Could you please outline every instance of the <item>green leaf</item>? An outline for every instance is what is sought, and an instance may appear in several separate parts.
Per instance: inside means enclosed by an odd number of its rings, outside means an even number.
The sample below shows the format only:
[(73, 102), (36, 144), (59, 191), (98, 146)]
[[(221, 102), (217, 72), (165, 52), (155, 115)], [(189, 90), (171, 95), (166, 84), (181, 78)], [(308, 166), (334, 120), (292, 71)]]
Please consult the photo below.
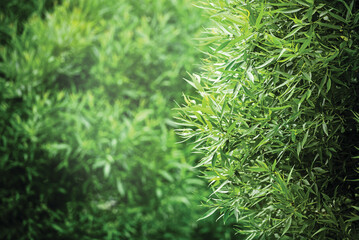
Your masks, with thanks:
[(111, 164), (107, 162), (106, 162), (104, 166), (104, 175), (106, 178), (109, 177), (110, 172), (111, 168)]
[(274, 112), (275, 111), (286, 109), (286, 108), (290, 108), (292, 106), (288, 105), (284, 105), (286, 106), (276, 107), (269, 107), (267, 108)]
[(302, 142), (302, 147), (304, 148), (306, 142), (309, 135), (309, 131), (308, 129), (304, 136)]
[(214, 214), (219, 208), (220, 207), (216, 207), (216, 208), (211, 209), (206, 212), (203, 217), (199, 218), (197, 221), (199, 221), (207, 218)]
[(232, 133), (233, 129), (236, 127), (237, 123), (238, 122), (233, 122), (230, 126), (227, 131), (227, 135)]
[(170, 175), (167, 171), (163, 170), (159, 170), (159, 171), (158, 173), (165, 179), (170, 182), (173, 182), (174, 180), (174, 179), (171, 174)]
[(261, 25), (260, 23), (261, 23), (264, 13), (264, 5), (262, 2), (260, 12), (256, 20), (255, 26), (257, 30), (260, 29)]
[(302, 10), (302, 8), (299, 8), (295, 9), (279, 9), (279, 12), (286, 14), (289, 14), (298, 12)]
[(255, 166), (253, 166), (249, 168), (249, 171), (254, 172), (267, 172), (267, 169), (261, 167)]
[(309, 7), (311, 6), (307, 3), (303, 1), (299, 0), (295, 0), (296, 2), (304, 6)]
[(275, 159), (273, 164), (272, 165), (272, 169), (271, 167), (272, 171), (274, 171), (277, 163), (277, 159)]
[(58, 225), (54, 223), (52, 223), (51, 226), (57, 231), (61, 233), (65, 232), (63, 231), (65, 230)]
[(323, 121), (322, 125), (324, 133), (328, 136), (328, 132), (327, 123), (326, 125), (325, 121)]
[(247, 75), (250, 81), (253, 82), (254, 82), (254, 77), (250, 70), (247, 70)]
[(326, 230), (330, 230), (326, 227), (323, 227), (321, 228), (312, 235), (311, 237), (313, 237), (319, 233)]
[(293, 30), (286, 36), (282, 39), (286, 39), (294, 35), (305, 26), (299, 26), (297, 27)]
[[(263, 68), (268, 65), (276, 59), (274, 58), (270, 58), (270, 59), (266, 61), (266, 62), (261, 65), (257, 67), (256, 68), (256, 69), (260, 69)], [(254, 82), (254, 77), (253, 80)], [(253, 75), (252, 76), (253, 78)]]
[(297, 147), (297, 155), (299, 156), (302, 149), (301, 142), (298, 142)]
[(216, 162), (217, 158), (217, 153), (214, 153), (212, 157), (212, 167), (215, 167)]
[(309, 46), (312, 40), (312, 36), (310, 34), (309, 38), (307, 38), (301, 46), (300, 50), (299, 48), (299, 53), (303, 53), (305, 49)]
[(342, 17), (336, 14), (335, 14), (331, 11), (329, 11), (329, 15), (330, 15), (336, 19), (343, 22), (343, 23), (347, 23), (347, 20), (346, 20)]
[(293, 143), (296, 141), (296, 136), (294, 131), (292, 131), (291, 134), (291, 139)]
[(282, 235), (283, 236), (286, 234), (289, 229), (292, 223), (292, 217), (290, 217), (286, 220), (284, 229)]
[(329, 77), (327, 80), (327, 88), (326, 92), (328, 93), (331, 88), (331, 80)]
[(291, 178), (294, 168), (294, 166), (292, 167), (287, 179), (287, 183), (288, 185)]
[(226, 185), (230, 183), (230, 182), (231, 181), (228, 180), (224, 181), (218, 188), (217, 187), (215, 191), (210, 194), (210, 197), (218, 192)]
[(232, 40), (229, 40), (224, 42), (216, 49), (216, 53), (217, 52), (225, 48), (231, 41)]
[(318, 25), (332, 29), (339, 30), (341, 30), (341, 27), (336, 25), (325, 23), (321, 22), (317, 22)]
[(349, 219), (345, 221), (347, 222), (352, 222), (359, 221), (359, 216), (356, 216), (352, 217)]
[(122, 181), (120, 181), (122, 180), (118, 178), (116, 184), (117, 182), (117, 189), (121, 196), (124, 196), (125, 194), (125, 192)]
[(247, 95), (253, 99), (257, 99), (256, 98), (252, 92), (247, 88), (244, 86), (242, 86), (243, 89)]

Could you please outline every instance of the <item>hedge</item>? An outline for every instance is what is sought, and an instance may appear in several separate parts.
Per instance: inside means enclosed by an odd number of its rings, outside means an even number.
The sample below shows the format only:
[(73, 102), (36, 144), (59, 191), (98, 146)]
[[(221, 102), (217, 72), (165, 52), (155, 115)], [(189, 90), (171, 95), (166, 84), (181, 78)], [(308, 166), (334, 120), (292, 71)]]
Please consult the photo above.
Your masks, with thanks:
[(247, 0), (225, 1), (209, 1), (200, 6), (210, 14), (215, 26), (208, 29), (201, 41), (210, 48), (203, 62), (201, 74), (193, 74), (188, 81), (196, 90), (197, 94), (185, 97), (183, 106), (179, 107), (181, 114), (178, 121), (183, 125), (177, 131), (183, 138), (196, 140), (196, 150), (204, 155), (199, 165), (203, 171), (203, 176), (212, 187), (212, 193), (208, 200), (208, 216), (219, 211), (225, 222), (233, 218), (237, 221), (236, 231), (244, 239), (355, 239), (359, 237), (358, 172), (359, 138), (357, 116), (359, 109), (358, 101), (359, 39), (359, 9), (355, 1), (283, 0), (251, 1)]

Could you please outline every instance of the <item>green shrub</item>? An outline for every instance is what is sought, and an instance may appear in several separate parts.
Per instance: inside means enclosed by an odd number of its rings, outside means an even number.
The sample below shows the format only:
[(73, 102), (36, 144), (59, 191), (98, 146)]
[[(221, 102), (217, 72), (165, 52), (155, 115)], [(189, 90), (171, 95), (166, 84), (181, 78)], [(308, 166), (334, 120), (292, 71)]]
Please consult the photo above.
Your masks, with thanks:
[(198, 172), (191, 168), (197, 158), (191, 154), (191, 147), (177, 144), (178, 139), (174, 133), (171, 109), (174, 100), (180, 98), (181, 90), (188, 88), (180, 81), (187, 71), (195, 71), (194, 63), (198, 60), (199, 54), (192, 46), (192, 38), (196, 36), (202, 22), (199, 11), (191, 8), (191, 1), (166, 1), (84, 0), (68, 1), (54, 7), (53, 11), (41, 14), (36, 10), (24, 24), (23, 31), (17, 33), (16, 24), (8, 24), (11, 40), (0, 49), (0, 133), (0, 239), (201, 239), (208, 234), (213, 239), (230, 239), (231, 235), (225, 233), (223, 228), (196, 222), (202, 210), (197, 206), (207, 192), (203, 181), (196, 179)]
[(358, 148), (359, 136), (353, 113), (359, 111), (358, 99), (359, 41), (358, 29), (359, 13), (355, 1), (272, 0), (264, 1), (249, 1), (245, 0), (229, 1), (220, 0), (203, 3), (202, 7), (208, 10), (215, 25), (202, 40), (206, 44), (210, 44), (211, 49), (203, 64), (203, 73), (199, 75), (194, 74), (189, 82), (199, 93), (194, 97), (185, 97), (185, 105), (180, 108), (182, 129), (177, 130), (182, 137), (196, 140), (198, 151), (204, 153), (201, 163), (205, 177), (213, 188), (213, 193), (208, 200), (210, 208), (207, 215), (219, 211), (225, 221), (232, 216), (238, 222), (237, 230), (240, 235), (249, 239), (355, 239), (359, 237), (358, 214)]
[(21, 34), (24, 28), (24, 24), (30, 16), (31, 17), (34, 13), (43, 16), (48, 11), (52, 10), (56, 2), (61, 2), (61, 0), (9, 0), (1, 3), (0, 14), (0, 45), (8, 46), (11, 41), (12, 36), (17, 34)]

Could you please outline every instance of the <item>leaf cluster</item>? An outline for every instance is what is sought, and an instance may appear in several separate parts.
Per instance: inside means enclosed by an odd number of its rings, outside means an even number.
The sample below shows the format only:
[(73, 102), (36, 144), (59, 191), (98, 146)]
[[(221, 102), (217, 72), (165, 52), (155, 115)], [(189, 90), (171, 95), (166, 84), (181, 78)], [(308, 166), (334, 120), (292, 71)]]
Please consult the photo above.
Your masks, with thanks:
[(202, 8), (206, 9), (214, 23), (201, 40), (210, 47), (202, 66), (204, 71), (199, 75), (193, 74), (189, 82), (199, 93), (193, 97), (185, 96), (185, 103), (181, 110), (179, 134), (186, 139), (195, 139), (196, 149), (205, 154), (199, 165), (213, 190), (208, 200), (209, 209), (208, 216), (218, 210), (225, 221), (233, 215), (238, 223), (237, 229), (239, 234), (251, 239), (353, 239), (358, 238), (358, 163), (357, 159), (359, 135), (353, 112), (359, 112), (358, 100), (359, 42), (358, 28), (359, 14), (355, 1), (272, 0), (264, 1), (210, 1), (202, 2)]

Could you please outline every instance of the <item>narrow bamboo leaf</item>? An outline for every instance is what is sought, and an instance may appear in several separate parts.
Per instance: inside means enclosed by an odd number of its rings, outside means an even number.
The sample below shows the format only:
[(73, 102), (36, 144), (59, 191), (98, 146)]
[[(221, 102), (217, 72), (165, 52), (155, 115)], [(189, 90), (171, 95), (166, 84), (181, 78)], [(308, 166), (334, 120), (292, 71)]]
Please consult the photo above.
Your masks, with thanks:
[(219, 191), (226, 185), (231, 182), (228, 180), (227, 180), (221, 184), (209, 197), (210, 197)]
[(193, 82), (186, 79), (184, 80), (187, 82), (193, 87), (198, 90), (197, 87)]
[(258, 146), (257, 144), (255, 148), (254, 149), (254, 150), (260, 147), (265, 144), (269, 141), (269, 140), (268, 136), (267, 138), (265, 138), (258, 143)]
[(224, 167), (225, 162), (228, 162), (228, 158), (225, 153), (224, 153), (222, 149), (220, 151), (221, 159), (221, 163)]
[(282, 235), (283, 237), (285, 234), (289, 229), (291, 225), (292, 221), (292, 217), (290, 217), (286, 220), (284, 229)]
[(215, 167), (216, 162), (217, 158), (217, 153), (214, 153), (212, 159), (212, 167)]
[(216, 53), (217, 52), (221, 50), (227, 46), (231, 41), (232, 40), (229, 40), (224, 42), (216, 49)]
[(280, 189), (282, 190), (286, 197), (287, 195), (288, 197), (288, 192), (287, 187), (285, 183), (279, 173), (276, 173), (276, 176), (275, 181), (280, 185)]
[(318, 167), (315, 167), (312, 169), (321, 174), (327, 173), (329, 171), (327, 171), (322, 168)]
[(237, 82), (233, 90), (233, 98), (234, 100), (237, 96), (240, 88), (239, 82)]
[(359, 221), (359, 216), (355, 216), (351, 218), (347, 220), (346, 221), (346, 222), (350, 222)]
[(241, 26), (246, 24), (245, 23), (246, 20), (245, 20), (238, 16), (233, 16), (229, 14), (223, 14), (224, 17), (229, 20)]
[(312, 73), (310, 72), (306, 73), (308, 72), (303, 72), (303, 75), (304, 79), (308, 80), (310, 83), (312, 80)]
[(256, 20), (256, 24), (255, 25), (257, 30), (260, 29), (261, 25), (260, 23), (261, 23), (264, 13), (264, 5), (262, 2), (261, 7), (261, 9), (259, 14)]
[(310, 45), (312, 38), (311, 36), (304, 41), (306, 42), (304, 42), (299, 50), (299, 53), (303, 53), (306, 48)]
[(284, 105), (286, 106), (276, 107), (269, 107), (267, 108), (271, 110), (272, 111), (276, 111), (281, 110), (292, 107), (289, 105)]
[(343, 22), (343, 23), (347, 23), (347, 20), (346, 20), (342, 17), (338, 15), (333, 13), (334, 12), (329, 11), (329, 15), (330, 15), (336, 19)]
[(326, 59), (326, 62), (329, 62), (333, 60), (339, 55), (340, 51), (337, 49), (334, 50), (336, 51), (332, 54), (331, 55), (331, 56)]
[(352, 7), (349, 7), (347, 3), (343, 0), (337, 0), (340, 1), (342, 4), (343, 2), (343, 4), (347, 9), (348, 10), (347, 15), (349, 15), (349, 17), (352, 13)]
[(265, 169), (268, 170), (268, 167), (266, 163), (262, 161), (258, 160), (257, 159), (257, 163)]
[(292, 131), (291, 134), (291, 139), (293, 143), (296, 141), (296, 136), (294, 131)]
[(254, 172), (264, 172), (268, 171), (264, 168), (262, 168), (257, 166), (253, 166), (255, 167), (251, 167), (250, 166), (249, 171)]
[(306, 94), (307, 96), (306, 100), (307, 98), (307, 101), (310, 97), (312, 93), (313, 92), (309, 89), (308, 89)]
[(253, 82), (254, 82), (254, 77), (252, 73), (248, 70), (247, 73), (247, 75), (250, 81)]
[(337, 78), (332, 78), (333, 81), (338, 84), (347, 88), (349, 88), (346, 84)]
[(200, 92), (204, 92), (204, 90), (201, 85), (200, 83), (200, 79), (201, 80), (199, 75), (195, 74), (193, 74), (192, 79), (196, 87), (196, 89), (200, 91)]
[(321, 82), (319, 86), (318, 97), (322, 91), (323, 87), (327, 80), (328, 75), (326, 73), (323, 77)]
[(296, 0), (296, 2), (304, 6), (309, 7), (311, 6), (309, 4), (305, 2), (300, 0)]
[(272, 61), (276, 58), (270, 58), (270, 59), (266, 61), (266, 62), (261, 65), (257, 67), (256, 68), (256, 69), (260, 69), (268, 65), (272, 62), (274, 62)]
[(329, 28), (337, 30), (341, 30), (341, 27), (336, 25), (325, 23), (321, 22), (317, 22), (318, 25)]
[(302, 8), (299, 8), (295, 9), (278, 9), (279, 12), (287, 14), (299, 12), (301, 9), (302, 11)]
[(323, 227), (321, 228), (312, 235), (312, 237), (313, 237), (319, 233), (323, 231), (328, 230), (328, 228), (327, 227)]
[(216, 114), (219, 118), (220, 116), (218, 116), (218, 113), (222, 110), (220, 108), (214, 99), (210, 98), (209, 97), (210, 101), (210, 107), (212, 110), (214, 114)]
[(302, 142), (302, 147), (304, 148), (306, 142), (309, 134), (309, 130), (308, 129), (304, 136)]
[(231, 69), (233, 65), (237, 60), (237, 58), (229, 62), (226, 66), (225, 71), (227, 71), (231, 70)]
[(252, 92), (247, 88), (245, 86), (241, 86), (243, 87), (243, 89), (247, 95), (253, 99), (256, 99)]
[(322, 125), (324, 133), (328, 136), (328, 133), (327, 124), (323, 121)]
[(298, 141), (297, 148), (297, 155), (299, 156), (302, 149), (301, 143), (299, 142)]
[(198, 219), (197, 221), (199, 221), (207, 218), (214, 214), (219, 208), (220, 207), (216, 207), (216, 208), (208, 210), (204, 215), (204, 216)]
[(272, 171), (274, 171), (277, 163), (277, 159), (275, 159), (273, 164), (272, 165), (272, 169), (271, 167)]
[(232, 131), (236, 125), (236, 122), (233, 122), (230, 126), (227, 131), (227, 134), (231, 134)]
[(283, 38), (284, 39), (286, 39), (296, 34), (299, 30), (303, 28), (305, 26), (300, 26), (291, 31), (288, 35)]
[(203, 107), (199, 105), (195, 105), (187, 108), (186, 107), (186, 111), (190, 112), (197, 111), (201, 111), (202, 113), (206, 113), (212, 115), (214, 114), (214, 110), (211, 108), (211, 104), (209, 109), (209, 107)]
[(228, 101), (228, 96), (227, 98), (225, 94), (225, 100), (222, 106), (220, 117), (220, 122), (222, 120), (224, 113), (224, 111)]
[(217, 124), (217, 122), (216, 124), (212, 118), (211, 120), (211, 117), (207, 114), (204, 115), (206, 116), (205, 119), (207, 120), (211, 123), (211, 127), (210, 125), (209, 128), (211, 131), (213, 128), (214, 125), (217, 129), (219, 128)]
[(287, 181), (287, 183), (288, 185), (291, 178), (294, 168), (294, 166), (293, 166), (288, 176)]
[(327, 87), (326, 93), (327, 92), (329, 92), (331, 88), (331, 80), (329, 77), (327, 80), (327, 85), (326, 83)]
[(285, 52), (288, 50), (285, 48), (283, 48), (280, 53), (278, 57), (277, 56), (277, 60), (281, 58), (281, 57), (284, 53)]

